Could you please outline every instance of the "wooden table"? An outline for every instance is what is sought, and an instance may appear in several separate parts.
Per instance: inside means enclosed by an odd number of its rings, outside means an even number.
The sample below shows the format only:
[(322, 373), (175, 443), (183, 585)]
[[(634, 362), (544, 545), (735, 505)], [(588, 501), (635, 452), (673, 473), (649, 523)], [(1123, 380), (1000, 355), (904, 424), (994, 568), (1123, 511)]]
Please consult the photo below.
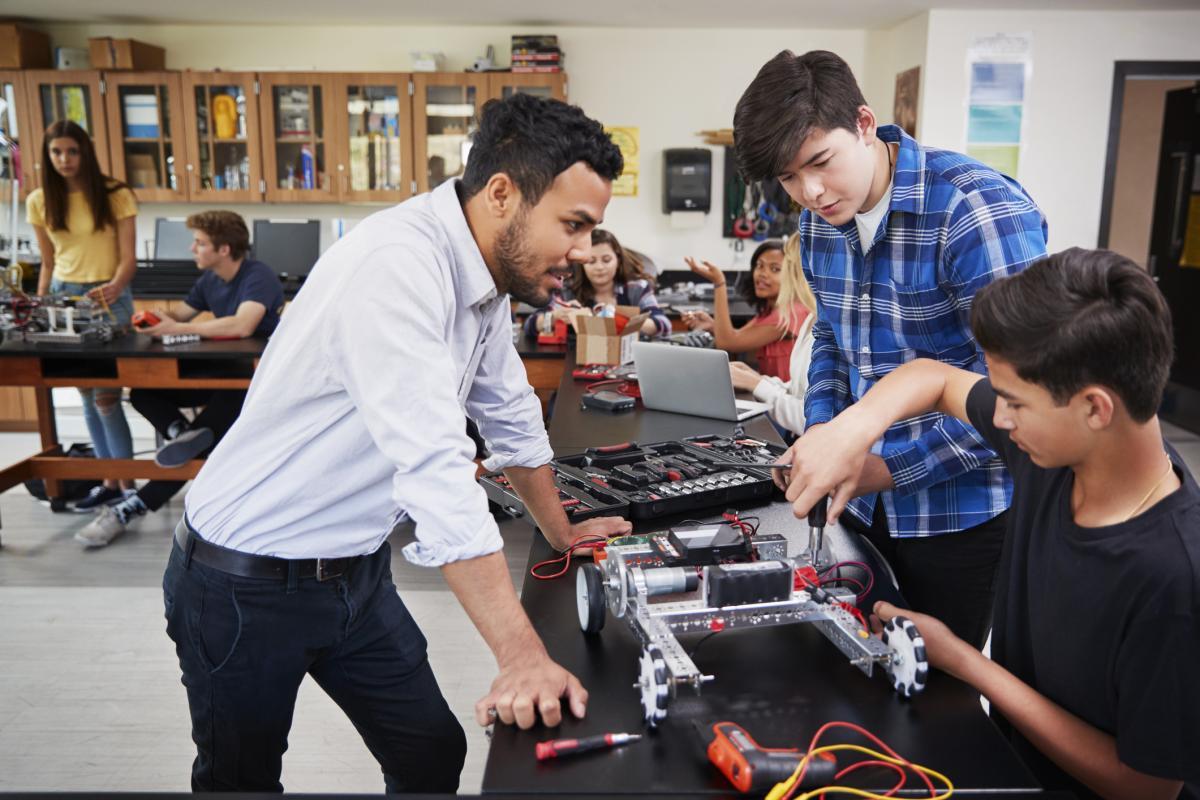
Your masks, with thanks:
[(0, 386), (33, 387), (36, 396), (37, 428), (41, 438), (41, 451), (0, 471), (0, 493), (34, 477), (44, 479), (49, 497), (58, 496), (60, 479), (152, 479), (185, 480), (195, 477), (204, 461), (197, 459), (179, 468), (161, 468), (149, 459), (83, 459), (66, 457), (58, 436), (51, 390), (60, 387), (104, 388), (111, 387), (178, 389), (246, 389), (267, 342), (257, 339), (195, 342), (168, 346), (149, 337), (131, 334), (106, 344), (32, 344), (17, 340), (0, 343)]

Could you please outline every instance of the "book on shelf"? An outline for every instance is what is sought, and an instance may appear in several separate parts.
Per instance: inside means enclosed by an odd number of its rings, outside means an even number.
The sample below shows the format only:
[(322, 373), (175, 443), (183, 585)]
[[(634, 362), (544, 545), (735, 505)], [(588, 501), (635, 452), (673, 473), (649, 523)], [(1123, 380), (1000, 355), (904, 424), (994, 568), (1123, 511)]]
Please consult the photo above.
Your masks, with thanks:
[(563, 71), (561, 66), (522, 66), (514, 65), (511, 69), (511, 73), (558, 73)]
[(559, 60), (563, 54), (557, 49), (550, 51), (520, 49), (514, 48), (511, 54), (514, 59), (543, 60), (548, 61)]

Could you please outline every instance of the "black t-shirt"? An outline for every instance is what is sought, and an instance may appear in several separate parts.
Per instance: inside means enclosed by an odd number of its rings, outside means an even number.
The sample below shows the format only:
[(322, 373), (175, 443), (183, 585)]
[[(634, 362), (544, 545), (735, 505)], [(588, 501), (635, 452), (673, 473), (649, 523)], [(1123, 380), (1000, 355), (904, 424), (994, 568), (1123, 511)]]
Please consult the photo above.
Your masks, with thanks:
[[(1098, 528), (1082, 528), (1075, 524), (1070, 503), (1074, 474), (1069, 468), (1043, 469), (992, 423), (997, 396), (986, 378), (973, 387), (966, 405), (971, 423), (1006, 463), (1015, 484), (998, 578), (991, 658), (1053, 702), (1115, 738), (1120, 761), (1132, 768), (1154, 776), (1185, 781), (1182, 798), (1200, 798), (1200, 558), (1200, 489), (1176, 452), (1164, 443), (1183, 486), (1129, 522)], [(1080, 798), (1095, 796), (1045, 757), (1000, 716), (995, 715), (1016, 749), (1046, 788), (1073, 790)]]
[(185, 300), (187, 305), (199, 311), (211, 311), (217, 318), (235, 315), (241, 302), (250, 301), (258, 302), (267, 309), (253, 335), (267, 338), (278, 325), (284, 302), (283, 288), (276, 274), (262, 262), (246, 259), (242, 263), (233, 279), (227, 283), (211, 271), (204, 272), (193, 286)]

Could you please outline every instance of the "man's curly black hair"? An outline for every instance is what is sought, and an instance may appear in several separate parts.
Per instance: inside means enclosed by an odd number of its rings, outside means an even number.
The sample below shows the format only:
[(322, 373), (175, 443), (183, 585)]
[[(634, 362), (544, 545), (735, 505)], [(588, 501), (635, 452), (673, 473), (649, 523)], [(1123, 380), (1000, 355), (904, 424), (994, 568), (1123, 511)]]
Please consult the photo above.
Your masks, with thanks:
[(479, 128), (475, 135), (461, 182), (462, 196), (468, 198), (481, 191), (494, 174), (503, 173), (509, 176), (529, 205), (536, 205), (558, 175), (578, 162), (584, 162), (599, 176), (611, 181), (620, 176), (624, 166), (621, 153), (600, 124), (586, 116), (579, 107), (526, 94), (515, 94), (506, 99), (489, 101), (484, 107)]

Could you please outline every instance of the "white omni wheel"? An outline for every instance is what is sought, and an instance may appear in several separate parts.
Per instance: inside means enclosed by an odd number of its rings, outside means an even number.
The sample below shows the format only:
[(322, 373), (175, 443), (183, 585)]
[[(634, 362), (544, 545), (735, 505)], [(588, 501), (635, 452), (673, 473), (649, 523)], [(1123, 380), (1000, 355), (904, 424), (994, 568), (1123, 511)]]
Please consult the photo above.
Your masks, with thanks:
[(576, 573), (577, 610), (581, 629), (587, 634), (596, 634), (603, 628), (606, 616), (606, 607), (603, 575), (599, 567), (589, 562), (580, 566)]
[(896, 692), (903, 697), (911, 697), (923, 691), (927, 682), (929, 670), (924, 641), (915, 624), (906, 617), (897, 616), (885, 624), (882, 635), (882, 641), (892, 653), (892, 658), (887, 667), (888, 676)]
[(666, 718), (669, 699), (669, 688), (666, 662), (660, 649), (656, 646), (651, 645), (644, 649), (639, 661), (639, 680), (637, 687), (640, 692), (645, 724), (653, 727), (660, 721)]

